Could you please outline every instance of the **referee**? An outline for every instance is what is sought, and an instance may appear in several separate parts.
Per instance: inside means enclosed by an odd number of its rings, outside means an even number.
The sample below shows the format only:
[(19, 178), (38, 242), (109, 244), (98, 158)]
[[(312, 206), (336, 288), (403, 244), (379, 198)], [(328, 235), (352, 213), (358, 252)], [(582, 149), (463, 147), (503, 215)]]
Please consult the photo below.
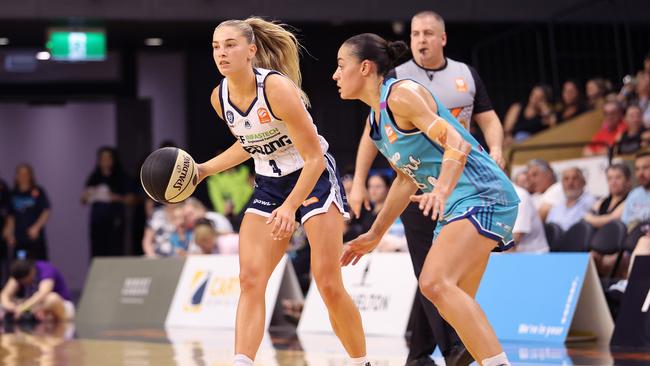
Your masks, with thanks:
[[(502, 155), (503, 131), (502, 125), (492, 106), (485, 87), (477, 73), (473, 68), (463, 63), (445, 57), (443, 49), (447, 41), (444, 20), (440, 15), (432, 11), (424, 11), (414, 15), (411, 21), (410, 45), (413, 58), (390, 72), (387, 77), (412, 79), (423, 85), (439, 99), (446, 108), (468, 129), (472, 120), (478, 124), (484, 134), (491, 156), (502, 169), (504, 165)], [(426, 365), (435, 365), (429, 355), (435, 350), (436, 342), (445, 358), (446, 365), (468, 366), (473, 360), (455, 332), (440, 316), (434, 305), (425, 298), (418, 289), (412, 315), (413, 319), (413, 327), (407, 366)], [(432, 243), (436, 222), (421, 214), (417, 203), (411, 203), (401, 215), (415, 274), (418, 279)], [(367, 128), (362, 137), (357, 154), (353, 187), (348, 199), (352, 211), (358, 218), (362, 202), (366, 209), (370, 209), (365, 184), (369, 170), (377, 154), (377, 150), (370, 140)]]

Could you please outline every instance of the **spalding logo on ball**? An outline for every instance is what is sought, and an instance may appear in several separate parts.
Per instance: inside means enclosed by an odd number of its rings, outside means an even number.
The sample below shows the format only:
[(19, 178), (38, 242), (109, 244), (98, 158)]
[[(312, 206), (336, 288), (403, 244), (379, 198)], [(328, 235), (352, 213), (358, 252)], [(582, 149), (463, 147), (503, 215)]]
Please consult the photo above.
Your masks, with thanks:
[(193, 159), (188, 153), (181, 149), (173, 147), (165, 147), (155, 151), (148, 156), (141, 168), (140, 176), (142, 185), (146, 193), (154, 200), (161, 203), (178, 203), (188, 198), (194, 191), (198, 182), (198, 170), (197, 165)]

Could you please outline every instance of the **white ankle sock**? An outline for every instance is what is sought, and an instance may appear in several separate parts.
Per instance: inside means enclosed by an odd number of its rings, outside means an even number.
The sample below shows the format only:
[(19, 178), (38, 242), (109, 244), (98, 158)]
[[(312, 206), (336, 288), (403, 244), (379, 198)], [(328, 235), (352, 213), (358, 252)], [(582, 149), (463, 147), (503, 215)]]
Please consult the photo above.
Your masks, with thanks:
[(242, 354), (238, 354), (234, 356), (233, 365), (234, 366), (252, 366), (254, 361), (247, 356)]
[(350, 366), (367, 366), (368, 362), (367, 357), (365, 356), (357, 358), (351, 358), (350, 361)]
[(481, 363), (484, 366), (510, 366), (510, 364), (506, 355), (505, 352), (503, 352), (497, 355), (483, 360)]

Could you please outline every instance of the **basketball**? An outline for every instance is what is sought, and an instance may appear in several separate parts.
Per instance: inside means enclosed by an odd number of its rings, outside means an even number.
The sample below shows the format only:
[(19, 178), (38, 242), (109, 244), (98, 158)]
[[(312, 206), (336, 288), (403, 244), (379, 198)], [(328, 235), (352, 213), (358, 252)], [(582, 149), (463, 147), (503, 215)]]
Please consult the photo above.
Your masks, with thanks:
[(198, 182), (198, 170), (197, 165), (193, 159), (188, 153), (181, 149), (173, 147), (165, 147), (152, 152), (146, 159), (141, 168), (140, 175), (142, 185), (147, 195), (157, 202), (164, 203), (178, 203), (188, 198), (194, 191)]

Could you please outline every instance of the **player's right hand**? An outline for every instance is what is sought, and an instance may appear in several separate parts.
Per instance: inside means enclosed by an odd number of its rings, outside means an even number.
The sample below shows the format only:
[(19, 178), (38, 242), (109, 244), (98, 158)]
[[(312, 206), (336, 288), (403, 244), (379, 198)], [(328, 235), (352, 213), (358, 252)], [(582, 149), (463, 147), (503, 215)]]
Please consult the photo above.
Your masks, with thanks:
[(297, 208), (291, 207), (286, 201), (284, 204), (272, 211), (266, 222), (267, 225), (273, 225), (271, 235), (274, 240), (283, 240), (291, 237), (296, 227), (295, 214)]
[(348, 203), (352, 213), (353, 218), (359, 218), (361, 213), (361, 205), (363, 205), (367, 211), (371, 210), (370, 202), (368, 197), (368, 193), (365, 184), (353, 184), (350, 193), (348, 197)]
[(197, 178), (198, 176), (197, 185), (208, 176), (207, 172), (207, 168), (205, 167), (205, 163), (201, 163), (196, 165), (198, 171)]

